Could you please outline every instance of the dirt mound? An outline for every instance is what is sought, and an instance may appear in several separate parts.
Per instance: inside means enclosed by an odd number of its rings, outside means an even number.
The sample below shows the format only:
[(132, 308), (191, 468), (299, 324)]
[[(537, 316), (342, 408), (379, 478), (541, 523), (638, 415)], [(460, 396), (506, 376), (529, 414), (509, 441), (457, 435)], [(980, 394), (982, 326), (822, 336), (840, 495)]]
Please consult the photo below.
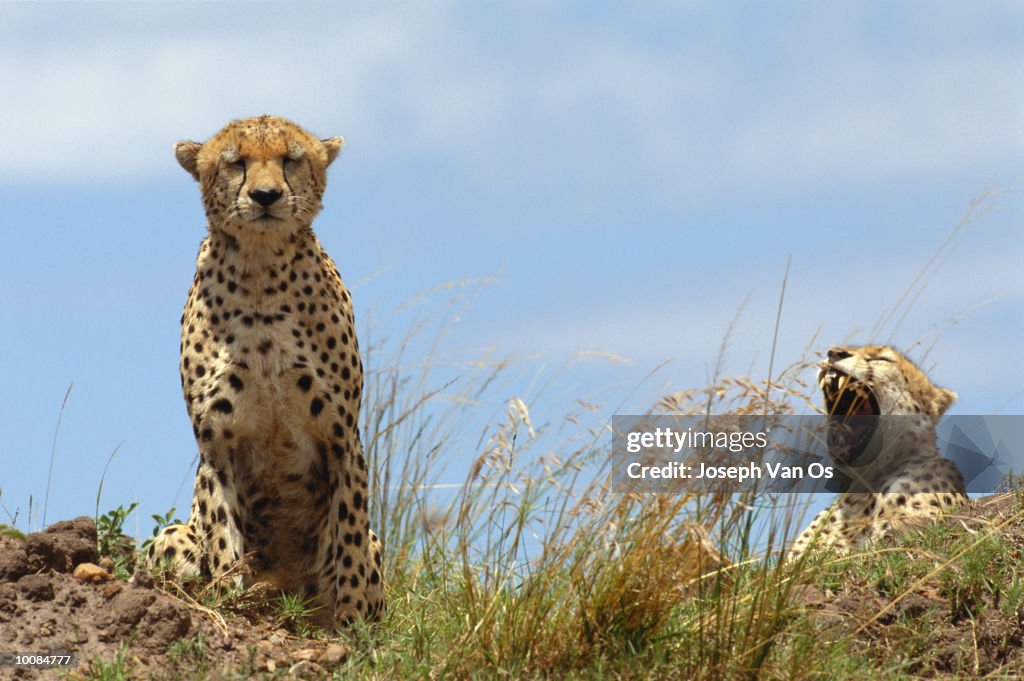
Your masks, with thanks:
[[(196, 675), (218, 678), (227, 668), (243, 675), (275, 669), (287, 670), (292, 676), (316, 678), (346, 658), (343, 646), (293, 637), (287, 631), (252, 625), (240, 617), (221, 622), (154, 587), (152, 578), (140, 572), (128, 583), (115, 580), (99, 563), (96, 529), (92, 518), (82, 517), (54, 524), (45, 531), (28, 535), (24, 540), (0, 536), (0, 639), (4, 652), (43, 654), (74, 652), (78, 657), (75, 675), (84, 673), (97, 660), (118, 665), (133, 678), (175, 678)], [(51, 670), (27, 668), (0, 668), (0, 679), (53, 678)]]
[[(899, 668), (914, 678), (1024, 678), (1024, 599), (1019, 581), (1019, 567), (1024, 550), (1024, 516), (1021, 498), (1015, 494), (999, 494), (975, 500), (943, 522), (954, 533), (942, 534), (942, 528), (934, 528), (933, 535), (946, 540), (950, 553), (928, 546), (905, 544), (891, 553), (880, 552), (863, 560), (869, 571), (848, 570), (839, 589), (831, 590), (808, 586), (798, 592), (811, 621), (824, 631), (828, 640), (848, 640), (853, 650), (861, 652), (884, 668)], [(955, 555), (951, 547), (983, 542), (991, 532), (997, 541)], [(910, 572), (912, 566), (924, 566)]]

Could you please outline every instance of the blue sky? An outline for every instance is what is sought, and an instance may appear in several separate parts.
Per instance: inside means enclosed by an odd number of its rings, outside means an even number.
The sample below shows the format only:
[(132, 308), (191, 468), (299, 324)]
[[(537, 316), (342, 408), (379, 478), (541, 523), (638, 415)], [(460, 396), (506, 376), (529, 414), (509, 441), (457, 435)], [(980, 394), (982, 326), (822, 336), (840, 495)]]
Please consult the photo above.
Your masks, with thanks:
[[(515, 357), (517, 369), (482, 412), (501, 412), (503, 399), (521, 395), (540, 418), (555, 421), (578, 397), (600, 403), (605, 417), (618, 407), (640, 409), (664, 393), (704, 385), (729, 322), (746, 299), (727, 353), (726, 373), (765, 375), (781, 275), (792, 256), (776, 366), (797, 360), (817, 330), (818, 348), (837, 342), (891, 341), (900, 347), (931, 347), (924, 364), (937, 382), (960, 392), (954, 414), (1022, 413), (1022, 277), (1024, 199), (1019, 186), (1024, 138), (1024, 12), (1017, 3), (645, 3), (448, 3), (275, 5), (137, 3), (0, 5), (0, 85), (2, 89), (0, 311), (5, 320), (0, 407), (0, 521), (34, 529), (42, 518), (27, 518), (29, 497), (42, 504), (57, 411), (69, 383), (75, 382), (60, 431), (46, 521), (92, 512), (106, 457), (123, 442), (106, 478), (103, 508), (139, 499), (145, 517), (168, 509), (196, 451), (177, 382), (178, 321), (205, 226), (195, 184), (173, 161), (172, 142), (207, 138), (232, 118), (263, 113), (288, 116), (322, 136), (344, 134), (349, 144), (332, 170), (318, 233), (355, 294), (357, 318), (378, 320), (377, 336), (398, 337), (416, 315), (446, 310), (438, 285), (487, 278), (467, 308), (444, 318), (446, 358)], [(898, 328), (871, 333), (976, 199), (990, 188), (1011, 187), (953, 241), (953, 248)], [(459, 481), (475, 452), (471, 446), (450, 453), (452, 482)], [(546, 401), (535, 400), (536, 385), (547, 381)], [(405, 300), (415, 301), (400, 314), (386, 313)], [(176, 505), (187, 508), (188, 482)]]

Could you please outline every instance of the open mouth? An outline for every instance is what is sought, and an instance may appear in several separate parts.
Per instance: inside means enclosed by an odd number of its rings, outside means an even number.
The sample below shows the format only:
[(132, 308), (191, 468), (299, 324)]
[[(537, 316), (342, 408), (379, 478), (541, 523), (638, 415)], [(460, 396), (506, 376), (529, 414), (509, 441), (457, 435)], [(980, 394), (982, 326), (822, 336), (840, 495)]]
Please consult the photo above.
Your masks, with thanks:
[(830, 421), (828, 429), (828, 444), (830, 456), (838, 463), (847, 465), (857, 463), (859, 458), (863, 455), (877, 427), (880, 410), (876, 396), (866, 385), (833, 367), (829, 366), (819, 371), (819, 385), (822, 390), (827, 411)]

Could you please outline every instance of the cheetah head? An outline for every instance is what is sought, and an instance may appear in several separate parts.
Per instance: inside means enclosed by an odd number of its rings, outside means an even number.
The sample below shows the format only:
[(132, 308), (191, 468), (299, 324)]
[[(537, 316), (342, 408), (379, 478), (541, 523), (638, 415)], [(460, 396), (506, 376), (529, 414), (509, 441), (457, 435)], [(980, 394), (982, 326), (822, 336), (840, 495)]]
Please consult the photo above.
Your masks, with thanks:
[(204, 206), (211, 230), (218, 230), (240, 241), (288, 235), (309, 227), (322, 206), (321, 200), (326, 186), (326, 169), (339, 154), (344, 142), (342, 136), (320, 140), (289, 120), (272, 116), (261, 116), (233, 121), (205, 143), (186, 141), (174, 145), (176, 159), (200, 184)]
[(863, 455), (879, 424), (879, 416), (919, 417), (915, 419), (899, 419), (897, 427), (902, 428), (912, 435), (931, 428), (957, 397), (954, 392), (934, 385), (922, 371), (900, 353), (888, 346), (863, 346), (859, 347), (831, 347), (819, 369), (818, 380), (824, 399), (827, 414), (844, 424), (842, 430), (830, 431), (830, 452), (837, 462), (846, 463), (856, 461)]

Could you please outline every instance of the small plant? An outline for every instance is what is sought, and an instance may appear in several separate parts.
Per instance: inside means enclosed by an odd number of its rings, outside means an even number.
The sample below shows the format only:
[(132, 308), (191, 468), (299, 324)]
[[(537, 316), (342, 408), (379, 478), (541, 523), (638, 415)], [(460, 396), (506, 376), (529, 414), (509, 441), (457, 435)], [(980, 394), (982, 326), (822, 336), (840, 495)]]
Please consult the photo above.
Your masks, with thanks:
[(17, 539), (25, 540), (25, 534), (10, 525), (0, 523), (0, 537), (7, 537)]
[(200, 633), (192, 637), (178, 641), (171, 645), (167, 652), (167, 665), (162, 674), (154, 676), (155, 679), (198, 679), (205, 679), (211, 676), (207, 658), (209, 650), (204, 634)]
[(309, 617), (323, 606), (313, 606), (313, 598), (305, 599), (301, 595), (284, 592), (280, 594), (278, 616), (282, 625), (292, 630), (301, 637), (306, 638), (312, 637), (316, 629), (309, 623)]
[(152, 514), (151, 517), (154, 521), (155, 525), (150, 537), (143, 541), (140, 547), (140, 551), (146, 552), (152, 544), (156, 536), (165, 528), (171, 525), (185, 524), (183, 521), (175, 516), (176, 507), (172, 507), (164, 514)]
[(97, 656), (92, 659), (82, 677), (87, 681), (125, 681), (132, 678), (132, 670), (128, 662), (128, 654), (129, 645), (126, 641), (119, 649), (114, 659), (107, 661)]
[(127, 518), (137, 507), (138, 503), (134, 502), (126, 507), (122, 505), (96, 518), (97, 540), (100, 557), (109, 557), (114, 563), (114, 573), (120, 580), (127, 580), (133, 571), (135, 563), (135, 549), (133, 540), (124, 534), (124, 524)]

